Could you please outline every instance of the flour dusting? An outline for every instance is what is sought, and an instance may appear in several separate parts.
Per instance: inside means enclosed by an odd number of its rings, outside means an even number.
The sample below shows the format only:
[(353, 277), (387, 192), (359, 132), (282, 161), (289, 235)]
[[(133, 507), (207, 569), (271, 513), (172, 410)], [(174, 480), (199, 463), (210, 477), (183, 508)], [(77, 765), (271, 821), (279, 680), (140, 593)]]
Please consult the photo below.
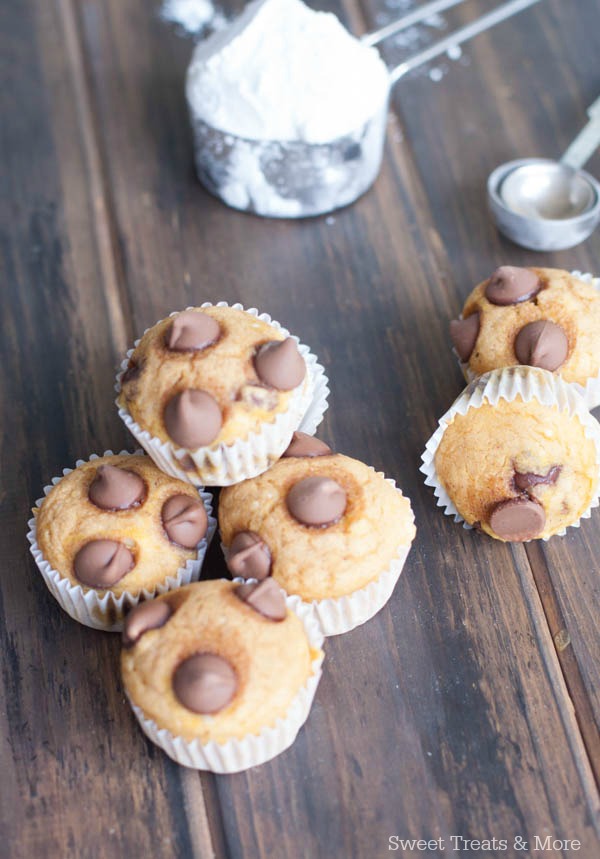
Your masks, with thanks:
[(209, 28), (213, 30), (222, 29), (226, 24), (226, 20), (223, 14), (213, 6), (211, 0), (164, 0), (159, 16), (165, 21), (176, 25), (180, 32), (186, 35), (197, 36)]

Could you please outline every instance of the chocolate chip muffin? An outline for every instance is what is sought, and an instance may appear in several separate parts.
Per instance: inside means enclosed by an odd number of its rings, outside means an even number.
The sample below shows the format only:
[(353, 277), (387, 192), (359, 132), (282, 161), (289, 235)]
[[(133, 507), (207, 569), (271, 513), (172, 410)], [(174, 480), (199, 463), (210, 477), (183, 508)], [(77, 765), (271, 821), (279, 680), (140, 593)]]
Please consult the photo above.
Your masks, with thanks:
[(440, 427), (430, 441), (423, 457), (427, 483), (434, 486), (439, 500), (449, 514), (456, 514), (467, 523), (497, 539), (505, 541), (525, 541), (564, 533), (567, 526), (576, 525), (597, 503), (600, 472), (600, 425), (588, 412), (581, 397), (560, 379), (547, 371), (524, 367), (514, 367), (485, 374), (470, 385), (440, 422)]
[(289, 593), (318, 610), (324, 633), (329, 635), (348, 630), (368, 619), (386, 603), (399, 576), (415, 532), (411, 504), (394, 485), (367, 465), (331, 451), (322, 441), (296, 433), (290, 446), (281, 459), (265, 474), (224, 490), (220, 496), (219, 521), (228, 567), (233, 576), (261, 579), (271, 576)]
[[(202, 497), (195, 488), (162, 473), (147, 456), (123, 454), (109, 454), (82, 462), (50, 488), (34, 513), (36, 559), (48, 581), (60, 582), (61, 595), (75, 601), (77, 592), (82, 599), (90, 595), (85, 606), (92, 614), (95, 626), (116, 628), (127, 606), (198, 577), (207, 543), (210, 508), (208, 496)], [(87, 623), (85, 614), (76, 618)], [(71, 603), (62, 601), (68, 611)]]
[(307, 349), (267, 316), (220, 304), (191, 308), (161, 321), (147, 331), (130, 354), (119, 379), (118, 406), (127, 426), (163, 470), (195, 484), (225, 485), (262, 472), (281, 455), (310, 404), (316, 375), (322, 370)]
[(203, 581), (180, 589), (134, 609), (125, 621), (123, 636), (122, 673), (126, 691), (144, 731), (170, 755), (184, 765), (229, 772), (262, 762), (290, 745), (308, 714), (320, 674), (322, 637), (288, 608), (282, 591), (271, 578), (259, 583), (241, 584), (223, 580)]
[(600, 289), (597, 283), (587, 282), (565, 271), (554, 269), (502, 266), (472, 291), (464, 306), (461, 319), (450, 322), (451, 338), (468, 380), (493, 369), (519, 364), (537, 367), (558, 373), (565, 381), (575, 384), (585, 396), (590, 409), (600, 404)]

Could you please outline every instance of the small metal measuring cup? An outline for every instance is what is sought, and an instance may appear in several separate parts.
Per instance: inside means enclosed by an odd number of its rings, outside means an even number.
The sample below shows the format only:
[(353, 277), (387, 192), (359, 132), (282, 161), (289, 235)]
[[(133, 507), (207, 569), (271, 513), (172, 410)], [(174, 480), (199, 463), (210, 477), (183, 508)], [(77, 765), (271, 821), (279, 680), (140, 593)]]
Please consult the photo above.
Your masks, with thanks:
[(532, 250), (549, 251), (570, 248), (585, 240), (594, 230), (600, 221), (600, 185), (593, 176), (581, 169), (600, 143), (600, 97), (588, 109), (589, 121), (568, 148), (559, 161), (540, 158), (528, 158), (509, 162), (496, 168), (488, 179), (488, 203), (498, 228), (515, 243)]
[[(265, 216), (299, 218), (327, 213), (352, 203), (372, 185), (380, 171), (386, 128), (389, 98), (389, 93), (369, 119), (353, 132), (326, 143), (314, 144), (296, 140), (284, 141), (246, 139), (214, 128), (195, 115), (189, 98), (195, 144), (195, 157), (198, 176), (205, 187), (231, 207)], [(410, 71), (539, 1), (535, 0), (510, 0), (420, 52), (390, 71), (390, 87)], [(362, 39), (365, 44), (373, 46), (390, 36), (435, 14), (458, 4), (465, 0), (434, 0)]]

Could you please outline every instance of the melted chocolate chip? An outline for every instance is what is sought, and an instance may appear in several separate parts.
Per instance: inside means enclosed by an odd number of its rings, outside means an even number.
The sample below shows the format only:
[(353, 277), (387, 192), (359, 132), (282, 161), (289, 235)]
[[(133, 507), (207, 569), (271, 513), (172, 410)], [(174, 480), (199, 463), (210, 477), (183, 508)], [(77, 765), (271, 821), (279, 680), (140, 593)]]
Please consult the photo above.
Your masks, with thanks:
[(550, 468), (548, 472), (544, 475), (537, 474), (532, 472), (522, 473), (515, 471), (513, 479), (515, 489), (521, 492), (527, 492), (529, 489), (541, 484), (550, 485), (555, 485), (562, 470), (562, 465), (555, 465)]
[(226, 554), (226, 561), (229, 570), (234, 577), (264, 579), (269, 576), (271, 568), (271, 555), (268, 547), (259, 534), (251, 531), (244, 531), (236, 533)]
[(167, 345), (170, 350), (183, 352), (188, 351), (200, 351), (215, 343), (219, 339), (221, 331), (218, 322), (207, 314), (200, 311), (188, 310), (180, 313), (174, 318), (167, 335)]
[(507, 541), (513, 542), (530, 540), (538, 537), (544, 528), (546, 520), (544, 508), (540, 503), (532, 499), (521, 496), (522, 497), (506, 500), (498, 503), (494, 508), (490, 517), (490, 526), (497, 536)]
[(179, 494), (170, 497), (162, 506), (162, 520), (164, 529), (170, 541), (187, 549), (194, 549), (206, 535), (208, 524), (208, 518), (203, 502), (184, 494)]
[(237, 691), (238, 682), (236, 673), (232, 666), (226, 659), (212, 653), (197, 653), (182, 661), (173, 674), (172, 685), (175, 696), (186, 709), (199, 714), (210, 714), (218, 712), (229, 704)]
[(537, 367), (551, 371), (557, 370), (566, 361), (569, 346), (566, 334), (562, 327), (547, 320), (538, 320), (522, 327), (515, 338), (514, 347), (515, 354), (520, 364)]
[(291, 458), (310, 458), (329, 455), (333, 452), (327, 444), (319, 439), (300, 431), (295, 431), (288, 447), (282, 455), (282, 457)]
[(454, 347), (461, 361), (464, 362), (468, 361), (473, 351), (480, 329), (480, 315), (478, 311), (463, 319), (459, 320), (452, 320), (450, 323), (450, 336)]
[(101, 509), (111, 511), (125, 510), (134, 507), (139, 507), (145, 497), (146, 489), (144, 481), (139, 474), (133, 471), (108, 464), (99, 466), (87, 493), (91, 502)]
[(286, 499), (288, 511), (299, 522), (305, 525), (321, 527), (333, 524), (339, 520), (345, 511), (347, 503), (347, 496), (345, 490), (335, 481), (328, 477), (306, 477), (294, 484), (288, 492)]
[(92, 588), (108, 588), (114, 585), (124, 577), (135, 566), (135, 560), (133, 555), (125, 545), (116, 541), (105, 539), (89, 541), (76, 554), (73, 562), (75, 577), (83, 584)]
[(237, 585), (234, 593), (245, 603), (268, 619), (275, 621), (282, 621), (287, 617), (287, 611), (284, 595), (279, 585), (271, 578), (267, 578), (262, 581), (255, 583)]
[(132, 358), (129, 362), (127, 367), (121, 378), (121, 386), (125, 385), (132, 382), (140, 376), (143, 368), (142, 365)]
[(282, 341), (271, 341), (263, 344), (258, 348), (254, 360), (255, 369), (260, 380), (271, 387), (284, 391), (291, 390), (299, 385), (305, 377), (306, 367), (304, 360), (300, 354), (294, 339), (289, 337)]
[(219, 434), (222, 424), (222, 416), (221, 411), (215, 399), (208, 393), (202, 390), (186, 389), (176, 394), (170, 399), (165, 408), (163, 418), (167, 432), (173, 441), (182, 448), (193, 450), (211, 443)]
[(500, 266), (493, 274), (489, 280), (485, 290), (485, 295), (490, 303), (502, 306), (516, 304), (533, 298), (542, 287), (538, 276), (528, 269), (511, 266)]
[(127, 648), (132, 647), (147, 631), (160, 628), (165, 624), (172, 614), (173, 610), (167, 601), (162, 599), (156, 599), (140, 603), (131, 610), (124, 622), (122, 636), (123, 646)]

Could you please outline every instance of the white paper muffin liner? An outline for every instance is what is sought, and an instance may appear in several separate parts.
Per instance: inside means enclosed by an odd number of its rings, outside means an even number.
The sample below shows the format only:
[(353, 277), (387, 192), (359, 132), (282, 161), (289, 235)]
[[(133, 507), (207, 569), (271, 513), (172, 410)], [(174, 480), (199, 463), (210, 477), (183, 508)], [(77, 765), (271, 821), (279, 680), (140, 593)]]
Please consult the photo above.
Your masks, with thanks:
[[(152, 590), (143, 589), (137, 596), (124, 591), (119, 597), (110, 591), (105, 591), (102, 596), (95, 590), (76, 585), (52, 567), (44, 557), (37, 541), (37, 516), (32, 517), (28, 522), (27, 538), (30, 544), (30, 551), (49, 590), (64, 610), (75, 620), (89, 627), (106, 631), (121, 631), (125, 614), (142, 600), (148, 600), (199, 579), (205, 555), (216, 528), (216, 520), (212, 515), (212, 498), (209, 493), (198, 491), (208, 515), (208, 530), (203, 540), (199, 543), (197, 558), (190, 560), (173, 575), (166, 578)], [(68, 474), (75, 469), (64, 468), (62, 476), (52, 478), (51, 484), (44, 486), (44, 497), (37, 499), (35, 505), (39, 509), (48, 493)], [(78, 459), (74, 468), (101, 457), (93, 453), (88, 460)], [(111, 450), (106, 450), (102, 456), (114, 455)], [(124, 450), (118, 455), (136, 455)], [(135, 453), (142, 454), (143, 450)]]
[[(271, 726), (265, 727), (258, 735), (248, 735), (242, 739), (232, 739), (221, 745), (213, 741), (203, 744), (198, 740), (188, 740), (174, 735), (167, 729), (158, 727), (155, 722), (145, 716), (141, 708), (130, 701), (134, 713), (144, 733), (172, 759), (182, 766), (222, 774), (239, 772), (269, 761), (290, 747), (308, 717), (322, 672), (323, 652), (312, 661), (311, 673), (306, 683), (294, 698), (285, 717), (280, 718)], [(319, 626), (311, 612), (293, 605), (287, 597), (285, 602), (300, 618), (304, 626), (311, 648), (321, 650), (323, 643), (323, 636)]]
[[(266, 313), (260, 313), (254, 308), (245, 309), (241, 304), (203, 302), (202, 308), (211, 306), (226, 307), (244, 311), (271, 325), (285, 336), (292, 336), (307, 365), (307, 374), (303, 383), (291, 393), (289, 407), (271, 422), (265, 422), (260, 431), (251, 433), (245, 438), (228, 445), (222, 443), (215, 447), (205, 446), (191, 452), (154, 437), (134, 420), (126, 408), (119, 405), (117, 396), (118, 413), (128, 429), (161, 470), (172, 476), (197, 486), (228, 486), (263, 473), (279, 458), (289, 444), (294, 431), (299, 429), (313, 435), (327, 410), (328, 381), (323, 368), (309, 348)], [(121, 380), (130, 358), (140, 341), (138, 339), (120, 366), (115, 388), (119, 396), (121, 389)], [(185, 470), (180, 463), (190, 456), (197, 470)], [(178, 312), (169, 315), (174, 317)]]
[[(465, 522), (438, 478), (435, 466), (435, 455), (446, 429), (457, 414), (464, 415), (471, 408), (478, 408), (485, 403), (495, 405), (502, 399), (512, 402), (519, 394), (525, 403), (534, 399), (547, 406), (558, 406), (561, 412), (565, 412), (571, 417), (577, 417), (583, 426), (585, 436), (594, 442), (596, 449), (596, 485), (592, 502), (579, 519), (571, 523), (567, 527), (579, 527), (581, 520), (591, 517), (591, 510), (599, 505), (600, 479), (600, 424), (590, 413), (582, 396), (559, 376), (545, 370), (517, 365), (492, 371), (474, 379), (464, 390), (440, 420), (438, 428), (428, 441), (422, 459), (421, 472), (425, 474), (425, 484), (433, 487), (438, 506), (443, 508), (446, 515), (453, 516), (456, 522), (463, 522), (463, 527), (470, 529), (474, 527)], [(566, 534), (566, 526), (556, 533), (560, 536)], [(545, 542), (550, 537), (543, 537)]]
[[(582, 395), (585, 401), (587, 408), (591, 410), (600, 406), (600, 374), (588, 378), (585, 385), (574, 382), (565, 382)], [(468, 362), (463, 362), (454, 348), (451, 349), (457, 361), (465, 379), (468, 383), (472, 382), (477, 376), (470, 367)], [(592, 284), (600, 295), (600, 278), (595, 277), (589, 273), (582, 273), (579, 271), (572, 271), (571, 275), (586, 283)], [(463, 318), (461, 312), (459, 319)]]
[[(385, 570), (375, 579), (357, 591), (341, 597), (307, 601), (297, 594), (288, 595), (289, 603), (298, 611), (309, 611), (316, 619), (325, 638), (345, 633), (366, 622), (376, 615), (390, 599), (404, 566), (412, 545), (412, 540), (409, 545), (402, 545), (398, 547), (396, 555)], [(396, 488), (395, 481), (389, 478), (384, 479)], [(223, 544), (221, 543), (222, 552), (226, 554)], [(410, 509), (413, 523), (415, 518)]]

